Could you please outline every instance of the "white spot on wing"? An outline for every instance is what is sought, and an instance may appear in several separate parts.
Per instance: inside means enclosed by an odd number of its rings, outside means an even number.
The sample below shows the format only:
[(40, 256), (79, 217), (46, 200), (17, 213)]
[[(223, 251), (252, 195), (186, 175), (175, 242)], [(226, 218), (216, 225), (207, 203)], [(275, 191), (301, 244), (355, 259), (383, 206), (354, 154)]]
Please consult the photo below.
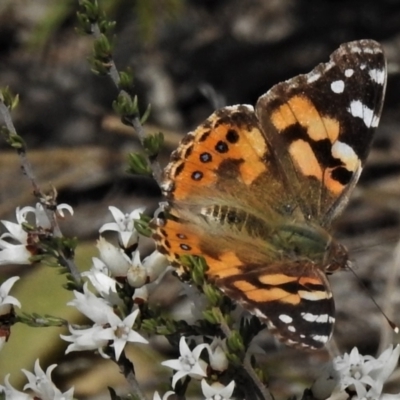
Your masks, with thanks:
[(296, 328), (294, 326), (290, 325), (287, 329), (291, 332), (294, 332), (292, 333), (296, 332)]
[(338, 94), (343, 92), (345, 86), (343, 80), (338, 80), (331, 83), (331, 89), (334, 93), (338, 93)]
[(372, 109), (369, 108), (365, 105), (359, 100), (358, 100), (350, 102), (350, 106), (348, 109), (352, 116), (357, 117), (362, 119), (367, 127), (375, 127), (378, 125), (379, 121), (379, 117), (375, 116)]
[(361, 53), (361, 51), (362, 51), (360, 47), (356, 46), (351, 46), (350, 49), (353, 53)]
[(298, 292), (298, 293), (301, 298), (304, 299), (312, 301), (318, 301), (324, 299), (331, 298), (332, 296), (332, 294), (326, 291), (313, 291), (313, 292), (302, 290)]
[(254, 112), (254, 107), (251, 105), (245, 104), (241, 104), (243, 105), (237, 105), (227, 106), (223, 108), (229, 111), (238, 111), (239, 107), (243, 107), (248, 109), (248, 111), (253, 112)]
[(328, 323), (333, 323), (335, 320), (336, 319), (328, 314), (315, 315), (311, 313), (303, 313), (301, 314), (303, 318), (303, 319), (309, 322), (325, 323), (330, 322)]
[(308, 74), (307, 79), (307, 83), (311, 83), (317, 81), (321, 76), (321, 74), (316, 72), (312, 72)]
[(360, 161), (357, 155), (352, 147), (347, 144), (343, 142), (338, 141), (333, 144), (331, 151), (333, 157), (342, 161), (347, 170), (354, 172), (360, 167)]
[(345, 74), (346, 77), (350, 77), (354, 74), (354, 70), (352, 69), (346, 69), (344, 74)]
[(287, 324), (291, 323), (293, 320), (293, 318), (288, 315), (284, 314), (280, 314), (282, 315), (279, 315), (279, 319), (283, 322)]
[(311, 337), (313, 338), (312, 339), (319, 342), (323, 343), (327, 343), (329, 341), (329, 337), (325, 335), (315, 335)]
[(370, 76), (372, 80), (381, 85), (384, 83), (385, 79), (385, 70), (373, 69), (372, 68), (369, 72), (369, 76)]

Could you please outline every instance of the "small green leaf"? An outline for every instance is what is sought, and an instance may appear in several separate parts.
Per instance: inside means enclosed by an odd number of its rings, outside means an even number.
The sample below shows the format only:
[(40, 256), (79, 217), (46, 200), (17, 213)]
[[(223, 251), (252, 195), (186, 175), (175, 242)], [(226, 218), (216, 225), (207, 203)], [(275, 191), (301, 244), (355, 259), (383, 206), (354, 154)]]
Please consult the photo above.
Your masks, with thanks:
[(96, 0), (81, 0), (80, 5), (83, 10), (82, 13), (83, 14), (92, 22), (90, 23), (97, 23), (99, 19), (100, 15), (100, 10), (98, 4)]
[(104, 19), (102, 19), (102, 20), (98, 22), (98, 27), (99, 25), (100, 32), (108, 36), (114, 31), (116, 24), (116, 22), (114, 21), (108, 21)]
[(216, 325), (220, 323), (219, 319), (215, 314), (213, 310), (205, 310), (207, 311), (203, 311), (202, 314), (204, 319), (213, 325)]
[(112, 52), (112, 44), (106, 35), (102, 34), (101, 33), (100, 37), (95, 40), (93, 46), (93, 56), (94, 58), (104, 62), (108, 62), (111, 60)]
[(18, 104), (19, 100), (19, 96), (18, 95), (14, 95), (8, 87), (6, 87), (0, 90), (0, 99), (9, 110), (13, 110)]
[(17, 150), (21, 150), (26, 148), (26, 146), (25, 142), (22, 137), (15, 133), (10, 132), (6, 127), (2, 127), (1, 132), (1, 134), (5, 136), (5, 139), (8, 144), (13, 148)]
[(76, 29), (77, 29), (78, 33), (85, 34), (91, 34), (93, 33), (93, 29), (91, 21), (89, 19), (85, 13), (83, 13), (77, 12), (76, 16), (77, 14), (78, 25)]
[(219, 307), (221, 304), (224, 297), (220, 290), (216, 288), (212, 285), (207, 283), (204, 283), (202, 288), (203, 292), (206, 296), (209, 301), (211, 306), (215, 307)]
[(147, 157), (145, 155), (138, 153), (131, 153), (129, 156), (128, 161), (129, 167), (128, 172), (143, 175), (147, 175), (151, 176), (152, 174), (151, 168), (149, 166), (147, 161)]
[(143, 145), (144, 148), (149, 157), (156, 157), (163, 146), (164, 142), (164, 137), (163, 133), (160, 132), (148, 135), (144, 138)]
[(144, 214), (141, 214), (139, 220), (135, 220), (134, 222), (134, 226), (137, 231), (142, 235), (146, 237), (151, 237), (152, 233), (152, 229), (148, 226), (152, 218)]
[(137, 95), (132, 99), (127, 92), (122, 91), (118, 95), (117, 99), (112, 104), (113, 108), (121, 117), (121, 121), (129, 125), (133, 124), (129, 121), (134, 118), (135, 118), (139, 115)]
[(245, 347), (241, 336), (238, 331), (234, 330), (232, 330), (230, 335), (227, 339), (227, 345), (230, 351), (237, 354), (238, 353), (244, 354), (245, 350)]
[(150, 115), (151, 109), (151, 105), (149, 104), (146, 109), (144, 113), (140, 118), (140, 122), (142, 125), (146, 122)]
[(124, 90), (131, 95), (132, 91), (134, 78), (131, 70), (126, 70), (128, 71), (122, 71), (118, 74), (120, 75), (120, 80), (118, 86), (120, 90)]

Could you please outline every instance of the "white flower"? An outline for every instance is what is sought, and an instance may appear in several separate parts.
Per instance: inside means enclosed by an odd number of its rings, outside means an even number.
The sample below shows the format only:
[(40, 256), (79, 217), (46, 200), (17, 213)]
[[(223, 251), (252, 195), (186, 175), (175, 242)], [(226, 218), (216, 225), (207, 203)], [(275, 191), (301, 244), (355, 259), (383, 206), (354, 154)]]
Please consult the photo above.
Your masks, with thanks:
[(75, 299), (67, 303), (67, 305), (73, 306), (79, 310), (83, 314), (96, 323), (100, 324), (100, 325), (108, 323), (108, 313), (113, 311), (109, 304), (103, 299), (96, 296), (91, 292), (89, 290), (86, 282), (83, 287), (84, 294), (74, 290)]
[(202, 391), (204, 396), (205, 396), (206, 400), (230, 400), (234, 390), (235, 386), (235, 382), (231, 381), (226, 387), (218, 382), (213, 383), (210, 387), (204, 378), (201, 382)]
[(100, 337), (104, 329), (102, 325), (94, 325), (93, 327), (86, 329), (75, 329), (71, 326), (69, 326), (69, 330), (72, 336), (60, 335), (61, 338), (66, 341), (72, 343), (66, 348), (65, 354), (68, 354), (69, 352), (76, 351), (97, 350), (103, 358), (109, 358), (109, 356), (103, 352), (103, 348), (108, 345), (108, 340)]
[(8, 231), (0, 236), (1, 239), (6, 238), (10, 238), (20, 243), (26, 244), (28, 236), (27, 232), (22, 228), (22, 224), (27, 222), (26, 217), (27, 212), (26, 207), (21, 210), (18, 206), (16, 210), (16, 215), (17, 223), (12, 222), (3, 220), (1, 221)]
[(135, 321), (140, 310), (136, 310), (129, 315), (122, 321), (116, 314), (112, 313), (108, 313), (108, 322), (110, 327), (103, 330), (98, 336), (104, 339), (111, 340), (115, 343), (111, 344), (114, 348), (115, 356), (116, 360), (118, 360), (127, 342), (135, 342), (148, 344), (148, 341), (135, 331), (132, 328)]
[(5, 397), (5, 400), (33, 400), (33, 396), (27, 394), (19, 391), (13, 388), (9, 382), (10, 373), (6, 375), (4, 380), (5, 384), (4, 386), (0, 384), (0, 393), (4, 393)]
[(225, 371), (229, 367), (229, 362), (226, 355), (227, 348), (226, 347), (226, 339), (221, 340), (219, 337), (215, 337), (210, 345), (208, 349), (210, 366), (214, 370), (221, 372)]
[[(16, 215), (17, 223), (1, 220), (2, 223), (8, 231), (4, 233), (0, 236), (0, 265), (9, 264), (30, 264), (29, 258), (33, 255), (27, 250), (28, 238), (28, 233), (22, 228), (22, 224), (27, 222), (26, 217), (27, 212), (26, 208), (21, 209), (17, 208), (16, 211)], [(11, 243), (5, 240), (5, 238), (11, 239), (14, 242), (18, 242), (19, 244)]]
[(118, 296), (117, 289), (117, 284), (116, 280), (108, 276), (108, 271), (107, 267), (102, 260), (94, 257), (92, 260), (92, 268), (88, 271), (83, 272), (82, 275), (88, 278), (98, 293), (112, 305), (122, 305), (123, 303), (122, 299)]
[(156, 250), (148, 256), (143, 260), (143, 267), (147, 270), (148, 282), (153, 282), (163, 275), (166, 271), (170, 263), (166, 257), (162, 254)]
[(31, 264), (30, 259), (33, 254), (28, 251), (25, 244), (18, 245), (14, 245), (7, 242), (1, 239), (0, 240), (0, 265), (13, 264), (17, 264), (22, 265)]
[(170, 395), (175, 394), (173, 391), (168, 391), (164, 394), (162, 398), (160, 396), (157, 391), (156, 391), (153, 396), (153, 400), (167, 400), (169, 396), (172, 396)]
[(116, 247), (107, 241), (102, 237), (100, 237), (97, 243), (97, 246), (99, 250), (101, 260), (106, 264), (108, 269), (113, 277), (126, 277), (128, 271), (132, 264), (132, 263), (128, 256), (120, 249)]
[(395, 348), (391, 345), (376, 359), (371, 356), (364, 356), (360, 355), (357, 348), (353, 348), (349, 355), (346, 353), (342, 356), (337, 357), (333, 360), (333, 364), (326, 368), (320, 378), (313, 384), (312, 391), (315, 398), (320, 399), (325, 399), (330, 395), (329, 400), (335, 400), (341, 398), (350, 391), (355, 393), (352, 399), (357, 400), (378, 400), (389, 399), (391, 395), (382, 394), (383, 385), (392, 373), (396, 367), (400, 353), (400, 344)]
[(51, 373), (57, 365), (55, 364), (49, 366), (45, 373), (41, 368), (38, 360), (36, 360), (34, 368), (34, 374), (28, 371), (22, 370), (28, 379), (28, 384), (24, 385), (24, 390), (30, 389), (34, 392), (36, 397), (42, 400), (64, 400), (73, 399), (73, 388), (66, 392), (62, 393), (53, 383), (51, 379)]
[(134, 245), (136, 245), (138, 241), (138, 233), (134, 226), (134, 221), (140, 219), (140, 214), (144, 212), (145, 207), (139, 208), (133, 211), (129, 214), (125, 214), (117, 208), (113, 206), (108, 207), (114, 218), (115, 222), (105, 224), (100, 228), (99, 232), (101, 233), (108, 230), (119, 232), (118, 233), (120, 245), (125, 249), (127, 249)]
[(137, 304), (142, 304), (148, 300), (149, 294), (148, 286), (147, 285), (140, 288), (136, 288), (133, 296), (132, 297), (133, 302)]
[(16, 281), (20, 279), (17, 275), (8, 279), (4, 282), (2, 284), (0, 287), (0, 315), (2, 315), (10, 312), (10, 305), (19, 307), (20, 309), (21, 305), (20, 302), (14, 297), (9, 295), (9, 293), (12, 287)]
[[(31, 212), (35, 215), (35, 220), (36, 226), (45, 229), (51, 229), (51, 223), (48, 218), (42, 204), (37, 202), (36, 207), (27, 206), (20, 210), (26, 213)], [(64, 214), (63, 209), (67, 210), (73, 216), (73, 210), (71, 206), (64, 203), (57, 205), (56, 209), (56, 213), (62, 218), (64, 218)]]
[(147, 273), (146, 269), (142, 264), (140, 258), (140, 254), (139, 250), (137, 250), (134, 255), (133, 259), (132, 264), (128, 270), (127, 275), (127, 280), (130, 286), (134, 287), (135, 288), (139, 288), (146, 284), (147, 282)]
[(178, 380), (185, 376), (189, 375), (193, 378), (198, 379), (201, 377), (206, 377), (207, 375), (205, 371), (207, 365), (204, 361), (199, 358), (201, 353), (204, 349), (210, 347), (206, 344), (202, 344), (198, 345), (191, 351), (186, 342), (185, 337), (182, 336), (180, 340), (179, 345), (180, 357), (175, 360), (168, 360), (161, 363), (162, 365), (173, 369), (177, 371), (174, 375), (172, 381), (172, 387), (174, 388)]

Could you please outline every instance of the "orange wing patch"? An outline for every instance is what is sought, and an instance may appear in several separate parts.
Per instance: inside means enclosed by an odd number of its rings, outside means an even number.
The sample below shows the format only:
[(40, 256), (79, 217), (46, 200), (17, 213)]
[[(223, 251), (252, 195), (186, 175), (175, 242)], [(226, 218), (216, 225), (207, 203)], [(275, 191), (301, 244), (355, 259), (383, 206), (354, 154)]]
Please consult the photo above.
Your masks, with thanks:
[(297, 95), (288, 100), (288, 102), (280, 106), (277, 110), (272, 113), (271, 118), (274, 125), (279, 132), (282, 132), (291, 126), (297, 123), (307, 129), (307, 133), (312, 140), (316, 141), (328, 138), (332, 144), (338, 139), (340, 126), (337, 120), (321, 115), (310, 100), (305, 97)]
[(172, 156), (173, 162), (168, 165), (165, 171), (166, 182), (163, 186), (164, 192), (166, 196), (172, 195), (175, 201), (185, 200), (205, 189), (212, 190), (221, 181), (232, 179), (243, 183), (247, 186), (251, 185), (266, 169), (265, 157), (268, 151), (265, 139), (260, 129), (252, 107), (248, 106), (235, 106), (222, 109), (213, 114), (198, 128), (186, 137)]

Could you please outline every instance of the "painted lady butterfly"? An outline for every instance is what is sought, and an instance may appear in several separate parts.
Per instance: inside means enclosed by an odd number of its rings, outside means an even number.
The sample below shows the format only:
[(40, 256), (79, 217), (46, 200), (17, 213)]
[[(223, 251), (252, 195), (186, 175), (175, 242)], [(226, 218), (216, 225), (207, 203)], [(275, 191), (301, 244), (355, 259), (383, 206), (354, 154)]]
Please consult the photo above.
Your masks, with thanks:
[(162, 190), (168, 201), (165, 218), (158, 218), (153, 225), (157, 248), (178, 266), (180, 255), (203, 256), (208, 266), (207, 277), (225, 293), (263, 320), (274, 333), (287, 344), (305, 348), (322, 348), (331, 337), (335, 318), (332, 292), (326, 275), (348, 266), (348, 252), (329, 233), (331, 222), (343, 209), (360, 175), (371, 144), (374, 128), (378, 126), (386, 84), (386, 62), (381, 46), (372, 40), (361, 40), (344, 44), (332, 54), (328, 63), (320, 64), (309, 73), (278, 84), (258, 99), (255, 109), (247, 104), (221, 108), (184, 138), (165, 169)]

